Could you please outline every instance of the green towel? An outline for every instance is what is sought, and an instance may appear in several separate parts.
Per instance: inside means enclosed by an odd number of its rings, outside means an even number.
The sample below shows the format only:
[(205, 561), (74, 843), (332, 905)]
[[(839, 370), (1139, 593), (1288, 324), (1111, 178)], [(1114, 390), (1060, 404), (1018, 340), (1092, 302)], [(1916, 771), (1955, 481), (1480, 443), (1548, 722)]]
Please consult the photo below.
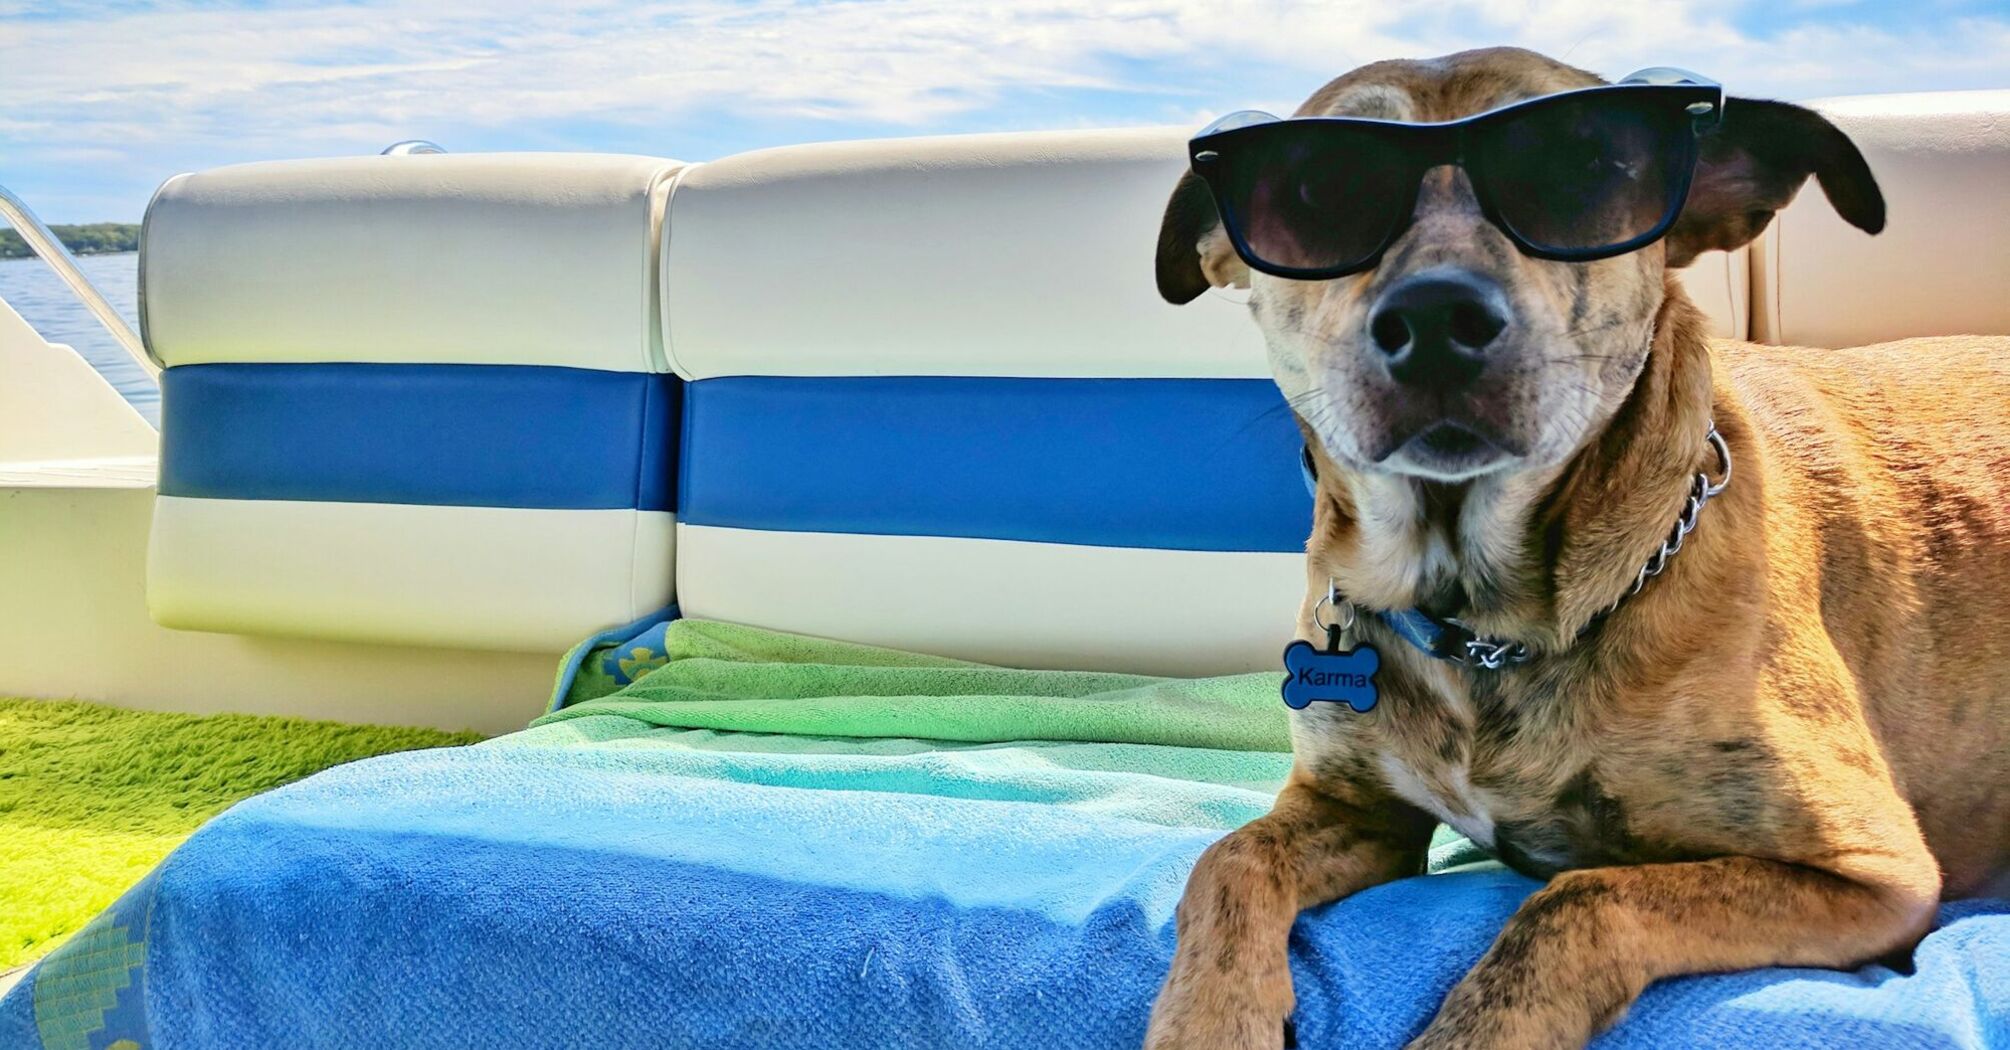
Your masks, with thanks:
[(1100, 672), (1016, 670), (702, 620), (677, 620), (664, 635), (669, 661), (611, 696), (562, 708), (539, 722), (596, 715), (617, 715), (663, 726), (838, 737), (897, 737), (968, 742), (1039, 740), (1151, 744), (1244, 751), (1289, 751), (1289, 731), (1275, 673), (1188, 680)]
[[(1043, 801), (1195, 826), (1234, 827), (1263, 813), (1291, 766), (1289, 724), (1279, 696), (1280, 671), (1191, 680), (1096, 672), (1012, 669), (704, 620), (679, 619), (663, 632), (659, 665), (609, 695), (572, 702), (533, 723), (532, 729), (482, 746), (586, 747), (599, 755), (676, 755), (680, 774), (774, 786)], [(1431, 861), (1437, 870), (1485, 856), (1442, 829)]]

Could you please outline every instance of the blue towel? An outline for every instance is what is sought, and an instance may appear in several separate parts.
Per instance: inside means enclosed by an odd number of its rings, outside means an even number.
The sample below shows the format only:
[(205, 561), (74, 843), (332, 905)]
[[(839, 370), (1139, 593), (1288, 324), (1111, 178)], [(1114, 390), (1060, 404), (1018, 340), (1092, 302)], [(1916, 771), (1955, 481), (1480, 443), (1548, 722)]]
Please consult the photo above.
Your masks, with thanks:
[[(0, 1002), (0, 1048), (103, 1048), (125, 1038), (148, 1050), (337, 1047), (1136, 1047), (1173, 945), (1172, 913), (1187, 871), (1206, 844), (1268, 805), (1265, 785), (1190, 781), (1141, 771), (1181, 768), (1181, 748), (1143, 751), (1119, 763), (1071, 742), (958, 746), (909, 741), (823, 741), (821, 766), (761, 735), (644, 727), (624, 719), (585, 717), (477, 747), (391, 756), (347, 766), (240, 804), (205, 827), (123, 900)], [(2010, 901), (1949, 904), (1906, 975), (1873, 964), (1849, 973), (1781, 969), (1657, 984), (1599, 1047), (2010, 1047)], [(1417, 1032), (1535, 882), (1490, 866), (1405, 880), (1305, 914), (1291, 940), (1304, 1046), (1395, 1047)]]

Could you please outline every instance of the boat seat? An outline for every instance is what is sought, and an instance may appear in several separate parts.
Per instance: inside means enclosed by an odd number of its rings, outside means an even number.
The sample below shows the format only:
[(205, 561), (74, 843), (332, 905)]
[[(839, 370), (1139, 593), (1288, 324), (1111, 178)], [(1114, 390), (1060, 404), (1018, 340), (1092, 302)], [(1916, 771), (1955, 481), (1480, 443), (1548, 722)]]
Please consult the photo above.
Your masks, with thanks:
[(656, 300), (656, 231), (677, 161), (640, 157), (554, 154), (380, 156), (249, 164), (172, 178), (150, 204), (142, 236), (142, 323), (149, 352), (164, 366), (160, 485), (148, 560), (148, 607), (168, 627), (390, 643), (556, 652), (585, 635), (643, 617), (672, 603), (673, 455), (680, 391), (663, 355)]

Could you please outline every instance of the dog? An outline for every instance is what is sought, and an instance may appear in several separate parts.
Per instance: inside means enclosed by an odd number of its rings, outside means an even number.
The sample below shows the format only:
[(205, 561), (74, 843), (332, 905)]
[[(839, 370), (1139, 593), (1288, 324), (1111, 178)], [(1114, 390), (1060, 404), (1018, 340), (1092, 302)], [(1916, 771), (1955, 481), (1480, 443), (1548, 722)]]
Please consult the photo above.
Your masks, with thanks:
[[(1283, 146), (1236, 170), (1229, 146), (1199, 150), (1169, 199), (1157, 248), (1157, 284), (1175, 304), (1215, 287), (1240, 286), (1304, 437), (1316, 504), (1298, 638), (1317, 648), (1373, 646), (1380, 657), (1373, 708), (1310, 702), (1291, 712), (1295, 765), (1271, 812), (1216, 841), (1197, 862), (1177, 911), (1177, 948), (1146, 1033), (1151, 1050), (1280, 1047), (1294, 1004), (1286, 941), (1298, 911), (1422, 871), (1429, 838), (1440, 821), (1489, 847), (1507, 866), (1542, 880), (1410, 1047), (1541, 1048), (1584, 1045), (1662, 977), (1780, 965), (1845, 968), (1912, 948), (1944, 899), (2010, 890), (2010, 467), (2010, 339), (1954, 336), (1835, 351), (1714, 341), (1673, 274), (1703, 252), (1748, 244), (1812, 176), (1843, 219), (1872, 234), (1884, 225), (1883, 196), (1858, 148), (1819, 114), (1783, 103), (1728, 98), (1692, 128), (1688, 191), (1652, 242), (1570, 259), (1553, 243), (1617, 239), (1644, 219), (1581, 220), (1543, 181), (1650, 178), (1653, 158), (1610, 172), (1597, 149), (1535, 164), (1491, 123), (1454, 148), (1442, 136), (1412, 143), (1415, 186), (1382, 185), (1346, 164), (1309, 167)], [(1410, 124), (1453, 121), (1605, 83), (1594, 75), (1521, 49), (1493, 49), (1363, 66), (1313, 93), (1297, 117), (1357, 117)], [(1320, 201), (1324, 194), (1397, 203), (1398, 216)], [(1370, 128), (1345, 157), (1382, 150)]]

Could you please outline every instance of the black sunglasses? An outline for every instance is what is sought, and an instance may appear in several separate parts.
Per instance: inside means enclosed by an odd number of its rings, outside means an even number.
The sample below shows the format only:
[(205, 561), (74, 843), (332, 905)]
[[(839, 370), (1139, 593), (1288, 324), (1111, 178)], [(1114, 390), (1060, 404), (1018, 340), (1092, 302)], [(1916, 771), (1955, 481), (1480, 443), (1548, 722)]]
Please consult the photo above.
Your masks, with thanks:
[(1451, 164), (1465, 169), (1484, 215), (1526, 254), (1547, 260), (1586, 261), (1632, 252), (1664, 236), (1679, 214), (1692, 181), (1700, 130), (1722, 119), (1723, 93), (1720, 85), (1684, 71), (1660, 68), (1638, 72), (1615, 84), (1541, 96), (1460, 120), (1423, 124), (1344, 117), (1282, 119), (1250, 110), (1221, 118), (1190, 141), (1191, 170), (1208, 185), (1236, 252), (1253, 268), (1276, 277), (1313, 280), (1334, 278), (1371, 268), (1411, 223), (1422, 178), (1430, 168)]

